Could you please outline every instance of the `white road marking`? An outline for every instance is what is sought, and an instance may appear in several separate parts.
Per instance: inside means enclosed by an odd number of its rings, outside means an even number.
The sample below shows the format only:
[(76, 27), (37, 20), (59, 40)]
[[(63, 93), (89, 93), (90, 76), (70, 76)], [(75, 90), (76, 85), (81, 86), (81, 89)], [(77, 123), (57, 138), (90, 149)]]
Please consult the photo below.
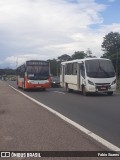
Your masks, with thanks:
[(118, 151), (116, 152), (120, 151), (120, 148), (111, 143), (106, 140), (95, 134), (89, 130), (85, 128), (77, 123), (68, 118), (56, 111), (52, 109), (46, 105), (38, 101), (22, 92), (13, 87), (14, 86), (8, 85), (16, 91), (20, 93), (32, 101), (39, 105), (48, 110), (59, 117), (60, 118), (68, 123), (72, 125), (78, 129), (91, 137), (95, 140), (100, 143), (104, 146), (113, 151)]
[(52, 91), (54, 92), (62, 94), (66, 94), (66, 93), (58, 91)]

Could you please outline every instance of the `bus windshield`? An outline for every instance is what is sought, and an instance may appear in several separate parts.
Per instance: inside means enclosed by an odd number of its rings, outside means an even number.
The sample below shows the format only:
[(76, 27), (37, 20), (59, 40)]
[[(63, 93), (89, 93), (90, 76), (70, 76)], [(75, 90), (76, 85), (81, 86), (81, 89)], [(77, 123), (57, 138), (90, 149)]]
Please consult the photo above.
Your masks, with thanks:
[(114, 77), (115, 75), (114, 67), (113, 66), (111, 61), (109, 60), (93, 59), (95, 60), (87, 60), (85, 61), (86, 71), (87, 76), (93, 78), (107, 78)]
[(40, 65), (27, 65), (27, 75), (29, 80), (47, 80), (49, 77), (49, 66), (47, 65), (42, 65), (44, 66)]

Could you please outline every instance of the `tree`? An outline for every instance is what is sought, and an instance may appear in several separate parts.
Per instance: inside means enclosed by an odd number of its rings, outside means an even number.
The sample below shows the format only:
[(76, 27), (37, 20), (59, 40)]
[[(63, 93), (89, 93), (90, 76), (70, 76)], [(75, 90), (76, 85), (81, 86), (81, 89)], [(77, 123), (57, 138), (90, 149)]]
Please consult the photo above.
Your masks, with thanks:
[(104, 53), (102, 57), (104, 58), (108, 58), (111, 59), (115, 68), (117, 76), (120, 75), (120, 33), (116, 32), (111, 32), (107, 34), (104, 38), (103, 42), (101, 46), (103, 49)]
[(56, 59), (49, 59), (48, 61), (50, 65), (50, 71), (52, 75), (56, 76), (57, 74), (57, 63)]
[(86, 53), (85, 55), (84, 51), (75, 51), (73, 55), (71, 56), (73, 60), (74, 59), (82, 59), (86, 57)]
[(0, 69), (0, 75), (15, 75), (16, 74), (16, 70), (15, 69), (11, 69), (8, 68), (4, 69)]
[(92, 51), (88, 48), (86, 52), (86, 57), (90, 58), (94, 57), (92, 55)]
[(59, 55), (58, 59), (60, 62), (65, 61), (71, 60), (71, 56), (67, 55), (68, 54), (64, 54), (60, 56)]

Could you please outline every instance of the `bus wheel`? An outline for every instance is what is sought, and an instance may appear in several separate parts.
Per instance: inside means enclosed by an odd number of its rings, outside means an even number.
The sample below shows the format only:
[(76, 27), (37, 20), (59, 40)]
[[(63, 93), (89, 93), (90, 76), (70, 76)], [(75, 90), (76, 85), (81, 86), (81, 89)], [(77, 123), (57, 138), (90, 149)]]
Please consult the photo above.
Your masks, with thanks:
[(83, 86), (82, 89), (82, 94), (85, 96), (89, 95), (88, 94), (86, 91), (85, 86)]
[(26, 90), (25, 85), (23, 83), (22, 88), (25, 92)]
[(112, 96), (113, 94), (112, 90), (111, 92), (107, 92), (108, 97), (109, 96)]
[(65, 88), (68, 93), (69, 91), (68, 84), (66, 82)]
[(66, 87), (65, 87), (67, 92), (70, 92), (70, 89), (68, 87), (68, 83), (66, 83)]
[(23, 89), (25, 92), (27, 90), (24, 86)]

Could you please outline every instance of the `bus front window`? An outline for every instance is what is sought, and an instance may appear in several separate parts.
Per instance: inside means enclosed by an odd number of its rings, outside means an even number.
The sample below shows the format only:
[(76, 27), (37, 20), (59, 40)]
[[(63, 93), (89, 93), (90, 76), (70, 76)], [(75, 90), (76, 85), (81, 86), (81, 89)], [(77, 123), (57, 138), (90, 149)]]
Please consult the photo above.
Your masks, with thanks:
[(33, 80), (47, 80), (49, 76), (49, 67), (47, 66), (27, 66), (27, 71), (28, 79)]
[(96, 59), (98, 60), (94, 59), (96, 60), (87, 60), (85, 61), (86, 71), (87, 76), (93, 78), (108, 78), (113, 77), (115, 76), (115, 72), (112, 64), (111, 61), (107, 60), (103, 60), (99, 59), (100, 60)]

